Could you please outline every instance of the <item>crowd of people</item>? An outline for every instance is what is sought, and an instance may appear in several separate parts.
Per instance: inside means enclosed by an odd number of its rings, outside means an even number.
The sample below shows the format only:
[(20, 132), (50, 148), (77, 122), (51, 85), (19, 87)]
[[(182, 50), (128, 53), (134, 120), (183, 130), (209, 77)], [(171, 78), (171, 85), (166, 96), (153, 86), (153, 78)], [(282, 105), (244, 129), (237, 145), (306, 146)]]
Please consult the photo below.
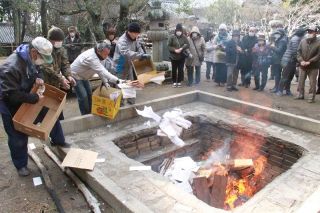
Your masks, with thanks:
[[(201, 66), (205, 61), (206, 67), (206, 81), (210, 82), (212, 79), (216, 84), (216, 86), (225, 87), (227, 91), (238, 91), (240, 87), (250, 88), (252, 76), (254, 80), (253, 90), (260, 91), (264, 91), (268, 80), (268, 74), (270, 70), (270, 76), (269, 80), (274, 80), (274, 87), (269, 91), (279, 96), (293, 96), (291, 89), (291, 83), (294, 77), (297, 76), (298, 86), (298, 94), (295, 99), (305, 99), (305, 81), (308, 76), (310, 83), (308, 102), (314, 104), (316, 94), (320, 94), (320, 76), (319, 72), (320, 64), (320, 38), (317, 37), (319, 30), (317, 26), (312, 26), (296, 28), (290, 37), (281, 24), (275, 27), (269, 36), (260, 31), (255, 27), (249, 27), (246, 31), (234, 30), (230, 31), (224, 23), (220, 25), (217, 32), (213, 32), (206, 43), (197, 26), (194, 26), (190, 31), (177, 23), (174, 34), (169, 37), (168, 44), (172, 66), (172, 87), (182, 87), (182, 82), (184, 78), (184, 70), (187, 69), (187, 86), (194, 86), (199, 85)], [(238, 82), (239, 72), (241, 76), (239, 84)]]

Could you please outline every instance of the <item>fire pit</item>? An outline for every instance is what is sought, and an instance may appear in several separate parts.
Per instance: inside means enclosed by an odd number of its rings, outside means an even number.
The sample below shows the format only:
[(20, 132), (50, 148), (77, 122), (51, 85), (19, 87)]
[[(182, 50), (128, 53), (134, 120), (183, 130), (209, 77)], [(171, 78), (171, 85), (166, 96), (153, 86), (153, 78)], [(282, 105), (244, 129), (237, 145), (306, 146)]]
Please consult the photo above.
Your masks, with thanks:
[[(251, 130), (247, 128), (237, 126), (224, 123), (222, 121), (212, 122), (205, 116), (200, 115), (195, 117), (186, 117), (193, 123), (192, 127), (182, 133), (182, 137), (186, 144), (184, 147), (180, 148), (171, 143), (169, 139), (165, 137), (156, 136), (156, 128), (145, 129), (116, 139), (113, 142), (129, 157), (146, 165), (150, 165), (154, 171), (160, 172), (161, 166), (164, 161), (170, 162), (174, 158), (189, 156), (200, 165), (200, 173), (206, 171), (206, 175), (196, 174), (192, 183), (193, 193), (201, 200), (214, 207), (229, 210), (233, 209), (243, 204), (263, 188), (275, 178), (282, 173), (291, 168), (303, 154), (305, 150), (303, 148), (289, 142)], [(235, 164), (245, 164), (239, 166)]]

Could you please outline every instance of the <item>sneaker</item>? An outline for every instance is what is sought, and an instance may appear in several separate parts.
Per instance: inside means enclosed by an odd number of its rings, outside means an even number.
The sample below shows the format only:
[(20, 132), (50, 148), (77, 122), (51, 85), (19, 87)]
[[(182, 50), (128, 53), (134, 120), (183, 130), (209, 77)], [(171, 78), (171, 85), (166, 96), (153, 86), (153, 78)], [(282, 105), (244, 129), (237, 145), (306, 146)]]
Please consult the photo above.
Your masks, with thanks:
[(286, 95), (288, 96), (292, 96), (294, 95), (290, 92), (292, 91), (286, 91)]
[(18, 168), (18, 172), (17, 170), (19, 176), (25, 177), (26, 176), (30, 175), (30, 172), (28, 168), (27, 167), (23, 167), (19, 169)]
[(226, 90), (230, 92), (234, 90), (233, 89), (229, 87), (226, 89)]
[(296, 100), (303, 100), (304, 98), (305, 97), (300, 95), (294, 98)]
[(181, 83), (177, 83), (177, 87), (180, 88), (182, 87)]
[(279, 96), (283, 96), (283, 92), (279, 91), (275, 93), (277, 94), (275, 95)]
[(258, 91), (260, 92), (264, 91), (264, 88), (259, 88)]
[(237, 88), (233, 86), (232, 89), (234, 91), (239, 91), (239, 89), (237, 89)]
[(273, 93), (277, 93), (279, 91), (275, 88), (271, 89), (270, 88), (270, 92)]
[(172, 87), (175, 88), (177, 87), (177, 83), (173, 83)]

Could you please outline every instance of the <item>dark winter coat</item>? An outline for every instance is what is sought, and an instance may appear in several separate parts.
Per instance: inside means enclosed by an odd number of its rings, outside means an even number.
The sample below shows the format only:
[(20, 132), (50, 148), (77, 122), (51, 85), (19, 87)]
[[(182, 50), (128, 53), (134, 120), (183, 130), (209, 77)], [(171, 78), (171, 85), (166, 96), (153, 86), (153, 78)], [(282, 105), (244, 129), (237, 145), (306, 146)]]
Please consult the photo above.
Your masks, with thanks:
[(264, 48), (259, 48), (261, 47), (257, 44), (256, 44), (252, 51), (253, 61), (253, 69), (258, 69), (262, 67), (269, 67), (271, 64), (271, 51), (269, 47), (268, 46), (264, 46)]
[(281, 63), (282, 67), (286, 67), (289, 62), (297, 62), (297, 58), (296, 60), (297, 55), (297, 51), (300, 43), (302, 39), (303, 38), (296, 35), (294, 35), (290, 40), (287, 46), (286, 52), (284, 54), (282, 58)]
[(168, 43), (168, 47), (170, 54), (170, 59), (173, 60), (181, 60), (183, 57), (181, 53), (183, 52), (183, 50), (180, 54), (176, 53), (175, 54), (175, 49), (178, 49), (182, 47), (184, 51), (190, 47), (189, 42), (186, 36), (184, 35), (182, 35), (178, 37), (174, 34), (169, 37)]
[(226, 63), (229, 64), (236, 64), (237, 62), (238, 54), (237, 47), (237, 43), (232, 39), (228, 41), (227, 41), (225, 46), (226, 56)]
[(77, 33), (73, 41), (72, 40), (69, 34), (64, 41), (64, 46), (67, 51), (68, 61), (69, 59), (70, 64), (80, 55), (82, 48), (80, 35)]
[(315, 69), (319, 68), (320, 60), (320, 40), (316, 38), (315, 38), (311, 40), (307, 39), (303, 39), (300, 44), (298, 48), (297, 57), (298, 62), (307, 61), (305, 62), (310, 62), (310, 65), (309, 65), (303, 68), (308, 69)]
[(10, 112), (12, 116), (14, 115), (21, 105), (23, 103), (28, 103), (32, 104), (36, 103), (39, 99), (37, 94), (30, 93), (36, 78), (42, 78), (41, 73), (37, 69), (32, 63), (29, 54), (29, 45), (24, 44), (19, 46), (16, 50), (16, 52), (12, 53), (0, 67), (0, 85), (1, 89), (0, 100), (0, 113), (6, 113)]
[(251, 36), (248, 35), (244, 36), (240, 44), (240, 46), (244, 52), (239, 55), (239, 61), (238, 65), (240, 69), (250, 71), (252, 68), (252, 49), (258, 41), (257, 37), (255, 36)]
[(286, 50), (287, 46), (287, 38), (283, 33), (280, 38), (274, 42), (274, 47), (271, 47), (272, 53), (272, 64), (281, 64), (281, 60)]

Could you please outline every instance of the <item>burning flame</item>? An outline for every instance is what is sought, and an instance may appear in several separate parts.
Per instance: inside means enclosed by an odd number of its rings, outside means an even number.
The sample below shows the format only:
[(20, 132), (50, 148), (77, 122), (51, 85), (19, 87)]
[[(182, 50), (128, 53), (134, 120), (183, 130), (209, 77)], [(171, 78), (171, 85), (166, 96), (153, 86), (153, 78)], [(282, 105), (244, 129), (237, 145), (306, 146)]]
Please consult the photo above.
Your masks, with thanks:
[(267, 162), (267, 158), (265, 156), (261, 156), (257, 158), (259, 159), (254, 160), (254, 171), (253, 175), (249, 175), (249, 176), (238, 179), (234, 177), (230, 177), (228, 183), (226, 191), (225, 208), (226, 209), (234, 209), (235, 207), (240, 205), (246, 201), (251, 197), (259, 190), (256, 185), (257, 185), (257, 181), (261, 178), (261, 174), (263, 171), (265, 167)]

